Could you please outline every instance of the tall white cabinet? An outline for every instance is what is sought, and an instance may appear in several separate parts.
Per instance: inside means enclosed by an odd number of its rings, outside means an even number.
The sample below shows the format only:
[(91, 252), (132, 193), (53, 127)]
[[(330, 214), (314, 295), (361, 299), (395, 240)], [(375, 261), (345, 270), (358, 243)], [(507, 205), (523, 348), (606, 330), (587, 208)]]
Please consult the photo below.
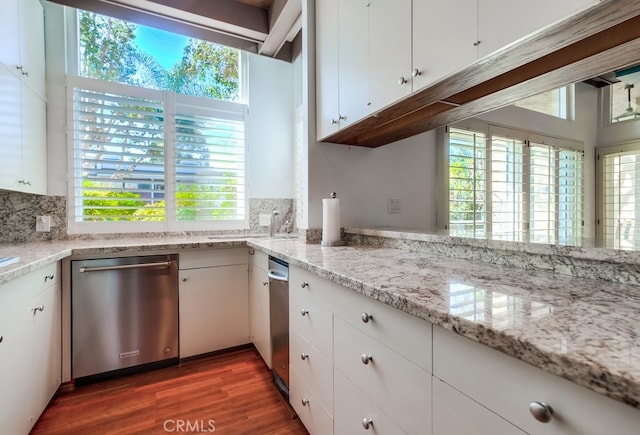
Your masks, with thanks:
[(268, 367), (272, 369), (272, 355), (270, 329), (270, 310), (268, 264), (268, 256), (262, 252), (251, 249), (249, 251), (249, 290), (250, 312), (250, 334), (252, 342)]
[(46, 194), (46, 114), (44, 24), (43, 8), (38, 0), (0, 0), (0, 38), (2, 42), (0, 50), (0, 134), (0, 157), (4, 167), (11, 169), (0, 174), (0, 188), (31, 193)]

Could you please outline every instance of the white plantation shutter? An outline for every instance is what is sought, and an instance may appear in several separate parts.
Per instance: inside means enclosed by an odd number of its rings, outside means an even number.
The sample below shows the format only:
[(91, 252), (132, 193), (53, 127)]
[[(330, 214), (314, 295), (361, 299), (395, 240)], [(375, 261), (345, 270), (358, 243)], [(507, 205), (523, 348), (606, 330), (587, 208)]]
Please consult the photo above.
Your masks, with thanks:
[(618, 249), (634, 249), (640, 246), (640, 235), (637, 228), (637, 224), (640, 217), (640, 150), (636, 149), (608, 153), (601, 156), (603, 193), (603, 211), (602, 215), (603, 237), (606, 247)]
[(489, 173), (490, 179), (491, 199), (490, 203), (491, 233), (495, 239), (515, 241), (522, 241), (524, 224), (523, 172), (524, 144), (525, 140), (523, 132), (491, 126), (490, 131), (491, 144), (489, 161), (490, 169)]
[(474, 237), (489, 237), (500, 240), (546, 243), (579, 244), (582, 236), (583, 196), (583, 152), (581, 143), (493, 125), (488, 126), (488, 138), (482, 131), (482, 125), (477, 123), (469, 130), (462, 128), (449, 128), (448, 152), (449, 160), (449, 227), (451, 235)]
[(70, 228), (72, 232), (94, 231), (103, 232), (244, 228), (246, 224), (246, 186), (244, 120), (246, 107), (241, 104), (182, 95), (70, 76), (68, 85), (70, 104), (69, 124), (72, 176), (69, 184)]
[(486, 178), (487, 174), (486, 167), (486, 137), (485, 133), (453, 128), (449, 128), (449, 230), (452, 235), (475, 237), (484, 237), (486, 233)]
[(175, 185), (176, 219), (182, 221), (244, 220), (246, 195), (245, 178), (244, 105), (232, 103), (225, 104), (227, 110), (219, 110), (200, 108), (178, 103), (174, 119), (175, 155)]
[(583, 192), (583, 151), (580, 143), (534, 134), (529, 134), (529, 166), (530, 170), (529, 187), (529, 236), (531, 242), (544, 243), (576, 244), (580, 242), (582, 235)]
[(162, 202), (164, 198), (164, 110), (161, 95), (157, 93), (136, 92), (135, 88), (123, 86), (109, 86), (114, 90), (107, 91), (88, 80), (79, 80), (72, 90), (73, 181), (75, 197), (74, 217), (76, 222), (105, 221), (137, 221), (145, 214), (152, 214), (156, 220), (164, 220), (164, 210)]

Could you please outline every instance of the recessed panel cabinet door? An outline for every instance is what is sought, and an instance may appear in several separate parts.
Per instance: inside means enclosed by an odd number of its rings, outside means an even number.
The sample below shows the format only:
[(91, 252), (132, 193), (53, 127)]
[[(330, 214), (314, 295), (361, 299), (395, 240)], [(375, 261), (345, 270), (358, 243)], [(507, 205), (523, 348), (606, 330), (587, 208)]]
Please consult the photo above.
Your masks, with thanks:
[(20, 63), (20, 35), (19, 10), (19, 5), (18, 0), (0, 0), (0, 42), (0, 64), (4, 64), (11, 72), (14, 76), (19, 77), (21, 76), (20, 70), (16, 68)]
[(22, 85), (19, 79), (15, 76), (4, 66), (0, 64), (0, 160), (2, 163), (2, 170), (0, 174), (0, 188), (14, 190), (19, 189), (18, 181), (22, 176), (22, 124), (21, 93)]
[(413, 0), (413, 91), (416, 91), (473, 63), (477, 58), (476, 40), (477, 36), (477, 2), (465, 0)]
[(45, 54), (44, 31), (44, 18), (42, 6), (38, 0), (20, 0), (20, 25), (21, 29), (20, 44), (20, 56), (23, 82), (41, 98), (45, 100)]
[(340, 113), (343, 117), (340, 122), (340, 127), (343, 128), (363, 118), (370, 113), (370, 102), (368, 94), (369, 73), (368, 68), (368, 9), (366, 0), (339, 0), (339, 7), (339, 97)]
[(250, 321), (251, 339), (256, 348), (269, 368), (273, 367), (272, 366), (270, 326), (269, 284), (268, 273), (254, 263), (251, 268), (249, 274), (250, 304)]
[(369, 94), (371, 105), (369, 110), (374, 112), (410, 94), (411, 90), (411, 55), (412, 51), (411, 32), (411, 0), (370, 0), (368, 8), (369, 16)]
[(23, 191), (31, 193), (46, 194), (47, 184), (47, 167), (46, 160), (47, 156), (46, 143), (46, 103), (32, 90), (22, 83), (22, 173), (23, 185), (19, 188)]
[(337, 131), (339, 127), (340, 118), (339, 111), (339, 65), (338, 61), (339, 55), (338, 0), (323, 0), (316, 2), (316, 88), (317, 110), (317, 138), (321, 139)]

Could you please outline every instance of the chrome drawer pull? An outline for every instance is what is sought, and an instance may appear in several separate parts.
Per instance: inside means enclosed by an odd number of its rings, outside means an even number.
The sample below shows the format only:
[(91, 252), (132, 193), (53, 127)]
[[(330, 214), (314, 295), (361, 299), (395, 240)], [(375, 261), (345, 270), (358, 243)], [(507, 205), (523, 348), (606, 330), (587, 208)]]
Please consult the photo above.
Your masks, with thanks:
[(372, 425), (373, 427), (373, 423), (372, 419), (365, 417), (362, 421), (362, 425), (365, 430), (369, 430)]
[(373, 361), (373, 357), (370, 355), (366, 354), (362, 354), (361, 359), (363, 364), (368, 365), (370, 361), (371, 362)]
[(302, 406), (306, 407), (309, 404), (309, 400), (305, 398), (301, 398), (303, 399), (301, 400)]
[(301, 315), (304, 316), (308, 315), (309, 313), (309, 311), (305, 309), (302, 309), (301, 311)]
[(529, 406), (529, 410), (533, 417), (538, 421), (543, 423), (547, 423), (551, 421), (553, 412), (551, 406), (544, 402), (532, 402)]
[(304, 360), (309, 359), (309, 355), (305, 353), (301, 353), (301, 355), (300, 356), (302, 360)]
[(44, 305), (40, 305), (32, 309), (34, 315), (38, 312), (43, 312), (44, 310)]
[(302, 281), (301, 284), (301, 288), (305, 288), (309, 287), (309, 283), (304, 281)]
[(373, 316), (365, 312), (366, 313), (362, 313), (361, 318), (362, 322), (367, 323), (371, 320), (373, 320)]

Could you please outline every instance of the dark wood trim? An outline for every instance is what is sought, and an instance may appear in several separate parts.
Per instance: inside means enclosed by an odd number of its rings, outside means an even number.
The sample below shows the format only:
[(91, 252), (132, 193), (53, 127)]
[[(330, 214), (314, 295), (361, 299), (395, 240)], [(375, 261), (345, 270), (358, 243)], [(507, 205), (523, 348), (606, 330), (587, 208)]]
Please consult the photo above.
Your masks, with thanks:
[[(328, 137), (324, 141), (351, 145), (373, 147), (384, 145), (428, 130), (506, 105), (530, 95), (602, 74), (639, 61), (640, 55), (614, 49), (640, 37), (640, 2), (636, 0), (608, 0), (560, 23), (531, 35), (521, 41), (477, 62), (445, 79)], [(603, 62), (599, 54), (609, 52), (605, 57), (609, 61)], [(562, 75), (559, 79), (557, 74), (547, 75), (558, 70), (562, 70)], [(584, 76), (585, 64), (592, 75)], [(499, 99), (489, 97), (499, 92)], [(532, 87), (532, 80), (537, 83)]]

